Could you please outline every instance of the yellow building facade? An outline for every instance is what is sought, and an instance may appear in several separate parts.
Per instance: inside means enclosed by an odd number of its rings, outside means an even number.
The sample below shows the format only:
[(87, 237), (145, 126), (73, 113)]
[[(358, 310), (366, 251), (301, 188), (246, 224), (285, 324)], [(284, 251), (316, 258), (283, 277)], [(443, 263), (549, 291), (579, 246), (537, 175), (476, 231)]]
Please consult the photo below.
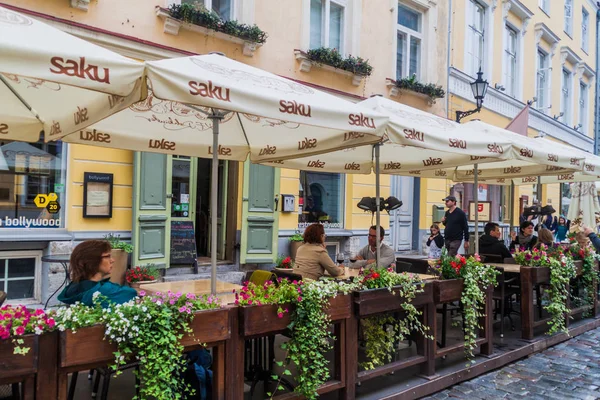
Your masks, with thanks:
[[(474, 81), (479, 68), (490, 85), (481, 112), (462, 120), (477, 119), (504, 128), (530, 101), (528, 136), (543, 136), (594, 153), (597, 38), (597, 3), (586, 0), (551, 1), (547, 0), (452, 0), (448, 93), (448, 117), (454, 119), (457, 110), (465, 111), (476, 108), (468, 82)], [(568, 207), (568, 184), (552, 184), (539, 189), (534, 185), (515, 187), (515, 224), (519, 224), (518, 216), (524, 207), (539, 199), (543, 205), (550, 204), (559, 212), (566, 214)], [(483, 186), (484, 201), (492, 201), (493, 217), (498, 222), (510, 223), (508, 190)], [(458, 185), (455, 190), (462, 198), (464, 208), (472, 197), (472, 189)]]

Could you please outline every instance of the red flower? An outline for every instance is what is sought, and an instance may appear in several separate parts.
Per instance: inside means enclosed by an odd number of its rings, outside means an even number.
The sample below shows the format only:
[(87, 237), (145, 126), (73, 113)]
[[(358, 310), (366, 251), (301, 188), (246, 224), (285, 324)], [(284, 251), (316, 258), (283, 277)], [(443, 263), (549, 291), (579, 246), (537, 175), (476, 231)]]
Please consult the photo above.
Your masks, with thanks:
[(376, 272), (375, 271), (372, 275), (373, 279), (376, 279), (380, 277), (380, 274)]

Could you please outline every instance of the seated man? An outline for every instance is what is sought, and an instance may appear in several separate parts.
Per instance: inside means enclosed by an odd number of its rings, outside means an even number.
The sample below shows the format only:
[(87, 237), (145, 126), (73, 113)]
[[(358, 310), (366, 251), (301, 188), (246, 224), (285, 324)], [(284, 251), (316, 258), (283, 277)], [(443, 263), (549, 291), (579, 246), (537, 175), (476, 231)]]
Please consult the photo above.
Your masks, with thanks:
[[(375, 263), (376, 261), (376, 245), (377, 241), (376, 234), (376, 226), (371, 226), (369, 230), (368, 241), (369, 244), (359, 251), (356, 262), (351, 263), (351, 268), (356, 268), (365, 267)], [(380, 260), (379, 267), (388, 267), (395, 262), (395, 253), (392, 248), (383, 243), (383, 239), (385, 234), (385, 229), (380, 226)]]
[(479, 253), (482, 254), (498, 255), (504, 258), (511, 258), (512, 256), (505, 244), (500, 238), (501, 237), (501, 233), (498, 223), (490, 222), (485, 225), (484, 230), (484, 235), (481, 236), (479, 240)]

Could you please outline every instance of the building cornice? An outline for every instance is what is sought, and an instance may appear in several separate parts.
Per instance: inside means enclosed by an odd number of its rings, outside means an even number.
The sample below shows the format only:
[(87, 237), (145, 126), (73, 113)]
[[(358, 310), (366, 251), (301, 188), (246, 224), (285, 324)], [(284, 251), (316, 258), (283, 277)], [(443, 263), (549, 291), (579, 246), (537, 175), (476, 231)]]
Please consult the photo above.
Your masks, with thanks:
[[(576, 147), (589, 152), (593, 152), (593, 146), (594, 140), (535, 109), (531, 108), (529, 112), (529, 127)], [(484, 108), (511, 119), (515, 117), (526, 105), (526, 104), (503, 93), (490, 87), (484, 101)], [(451, 67), (449, 70), (449, 85), (448, 92), (469, 101), (473, 102), (473, 97), (470, 85), (472, 78), (458, 69)]]
[(553, 57), (557, 46), (560, 41), (560, 37), (553, 32), (545, 24), (540, 22), (535, 25), (535, 41), (536, 47), (539, 46), (541, 39), (545, 40), (550, 45), (551, 49), (551, 57)]
[(511, 11), (518, 17), (523, 20), (529, 19), (535, 14), (530, 10), (518, 0), (503, 0), (503, 18), (506, 19), (509, 11)]
[(581, 62), (581, 59), (570, 47), (566, 46), (562, 46), (560, 51), (561, 53), (561, 65), (565, 65), (566, 60), (575, 66)]

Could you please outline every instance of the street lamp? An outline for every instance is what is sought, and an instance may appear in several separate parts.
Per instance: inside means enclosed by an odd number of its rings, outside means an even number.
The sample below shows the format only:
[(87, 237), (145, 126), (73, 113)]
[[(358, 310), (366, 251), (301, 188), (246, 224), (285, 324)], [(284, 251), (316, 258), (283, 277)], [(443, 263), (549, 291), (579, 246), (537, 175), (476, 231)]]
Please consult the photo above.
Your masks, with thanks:
[(474, 97), (476, 101), (477, 108), (472, 110), (466, 111), (456, 111), (456, 122), (460, 122), (461, 119), (467, 116), (471, 115), (475, 113), (480, 112), (483, 102), (485, 96), (489, 85), (487, 81), (482, 79), (482, 74), (481, 67), (477, 73), (477, 79), (473, 82), (470, 83), (471, 88)]

